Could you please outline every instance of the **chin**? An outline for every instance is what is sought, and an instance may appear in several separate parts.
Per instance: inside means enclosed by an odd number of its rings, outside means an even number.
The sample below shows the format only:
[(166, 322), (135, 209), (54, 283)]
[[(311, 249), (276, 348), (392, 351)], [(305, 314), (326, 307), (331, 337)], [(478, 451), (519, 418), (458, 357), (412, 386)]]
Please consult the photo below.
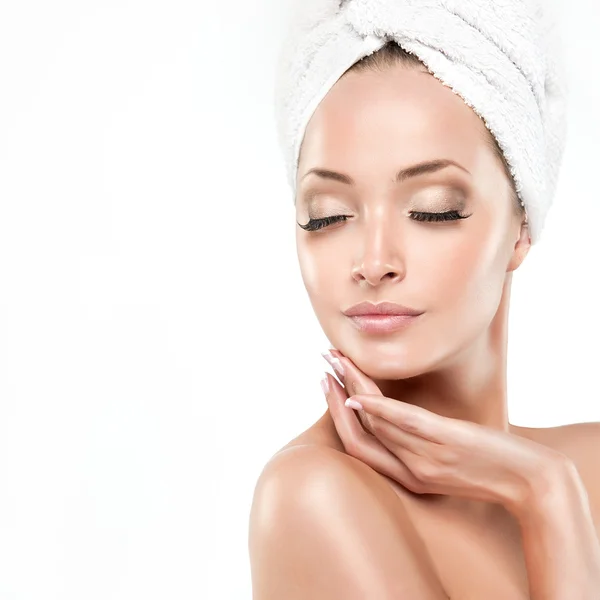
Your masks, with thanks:
[(354, 342), (350, 344), (340, 344), (340, 346), (333, 346), (352, 361), (362, 372), (372, 379), (387, 380), (405, 379), (420, 374), (423, 370), (423, 365), (415, 362), (413, 353), (412, 359), (403, 344), (399, 344), (390, 340), (386, 342), (379, 341), (378, 343), (362, 342)]
[(413, 366), (405, 365), (395, 365), (383, 366), (380, 364), (372, 364), (372, 361), (369, 361), (370, 364), (359, 367), (367, 376), (374, 380), (395, 380), (408, 379), (420, 374), (424, 371)]

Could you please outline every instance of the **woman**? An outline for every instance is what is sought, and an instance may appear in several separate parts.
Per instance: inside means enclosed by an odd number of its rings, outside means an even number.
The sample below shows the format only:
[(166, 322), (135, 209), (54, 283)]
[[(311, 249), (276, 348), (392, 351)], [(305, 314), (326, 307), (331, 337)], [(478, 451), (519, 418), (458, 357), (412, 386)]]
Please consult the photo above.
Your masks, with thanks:
[[(441, 83), (415, 55), (390, 41), (343, 73), (310, 114), (298, 153), (295, 191), (298, 253), (303, 280), (319, 322), (334, 347), (327, 358), (342, 382), (327, 374), (323, 382), (328, 409), (316, 423), (275, 454), (258, 479), (250, 519), (250, 551), (254, 600), (344, 599), (477, 600), (597, 598), (600, 593), (600, 485), (593, 465), (600, 449), (600, 423), (584, 423), (546, 429), (518, 427), (508, 423), (506, 391), (507, 326), (512, 273), (523, 262), (531, 246), (530, 222), (506, 157), (481, 117), (454, 91)], [(385, 308), (391, 316), (371, 314)], [(345, 403), (350, 396), (361, 404)]]

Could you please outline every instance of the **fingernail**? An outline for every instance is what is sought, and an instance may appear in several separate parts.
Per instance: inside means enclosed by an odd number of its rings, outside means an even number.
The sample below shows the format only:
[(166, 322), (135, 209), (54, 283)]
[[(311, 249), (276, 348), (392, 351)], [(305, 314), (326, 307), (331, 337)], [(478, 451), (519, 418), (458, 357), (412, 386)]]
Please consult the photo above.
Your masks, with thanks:
[(327, 351), (321, 353), (322, 355), (332, 367), (339, 376), (343, 377), (345, 372), (342, 364), (338, 358), (334, 357)]
[(357, 401), (356, 401), (349, 398), (345, 401), (345, 406), (358, 410), (362, 410), (363, 406)]
[(338, 358), (332, 358), (332, 362), (331, 363), (333, 368), (340, 377), (344, 376), (345, 372), (344, 368), (341, 362)]
[(324, 394), (327, 395), (329, 391), (329, 386), (326, 374), (321, 380), (320, 383)]

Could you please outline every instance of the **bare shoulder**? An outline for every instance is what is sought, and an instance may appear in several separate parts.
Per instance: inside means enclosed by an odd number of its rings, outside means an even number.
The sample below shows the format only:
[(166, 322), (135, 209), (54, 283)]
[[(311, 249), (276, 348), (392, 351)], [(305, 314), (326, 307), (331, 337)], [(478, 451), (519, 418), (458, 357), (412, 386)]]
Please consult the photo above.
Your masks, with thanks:
[(405, 597), (417, 597), (424, 600), (446, 600), (447, 596), (431, 563), (425, 547), (413, 527), (406, 511), (391, 488), (368, 466), (350, 456), (325, 445), (304, 444), (287, 447), (273, 456), (261, 473), (256, 485), (250, 514), (249, 545), (254, 600), (295, 599), (331, 600), (342, 597), (349, 600), (371, 597), (383, 600)]
[(600, 479), (598, 467), (600, 460), (600, 422), (584, 422), (570, 424), (544, 429), (535, 429), (531, 438), (560, 452), (569, 458), (575, 466), (586, 489), (597, 530), (600, 532)]
[(600, 456), (600, 422), (583, 422), (542, 429), (533, 429), (532, 438), (560, 452), (569, 458), (576, 466), (582, 477), (587, 477), (593, 474), (597, 476), (597, 467)]

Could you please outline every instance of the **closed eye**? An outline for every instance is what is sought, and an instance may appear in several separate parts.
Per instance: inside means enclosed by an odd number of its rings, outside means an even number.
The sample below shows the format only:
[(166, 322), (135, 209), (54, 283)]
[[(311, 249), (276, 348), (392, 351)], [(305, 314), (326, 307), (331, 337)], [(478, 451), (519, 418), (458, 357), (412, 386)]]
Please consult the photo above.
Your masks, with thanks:
[(437, 213), (419, 212), (411, 211), (411, 216), (414, 216), (414, 220), (421, 221), (449, 221), (453, 220), (466, 219), (471, 215), (462, 215), (458, 210), (449, 211)]
[(333, 223), (344, 220), (348, 218), (346, 215), (336, 215), (318, 219), (310, 219), (307, 224), (303, 224), (297, 223), (301, 228), (307, 231), (315, 231), (323, 228)]
[[(411, 211), (410, 215), (413, 220), (424, 222), (432, 222), (449, 221), (465, 219), (471, 215), (462, 215), (459, 211), (453, 210), (437, 213)], [(346, 215), (334, 215), (318, 219), (311, 219), (305, 224), (297, 223), (301, 228), (307, 231), (316, 231), (337, 222), (344, 221), (350, 218)]]

